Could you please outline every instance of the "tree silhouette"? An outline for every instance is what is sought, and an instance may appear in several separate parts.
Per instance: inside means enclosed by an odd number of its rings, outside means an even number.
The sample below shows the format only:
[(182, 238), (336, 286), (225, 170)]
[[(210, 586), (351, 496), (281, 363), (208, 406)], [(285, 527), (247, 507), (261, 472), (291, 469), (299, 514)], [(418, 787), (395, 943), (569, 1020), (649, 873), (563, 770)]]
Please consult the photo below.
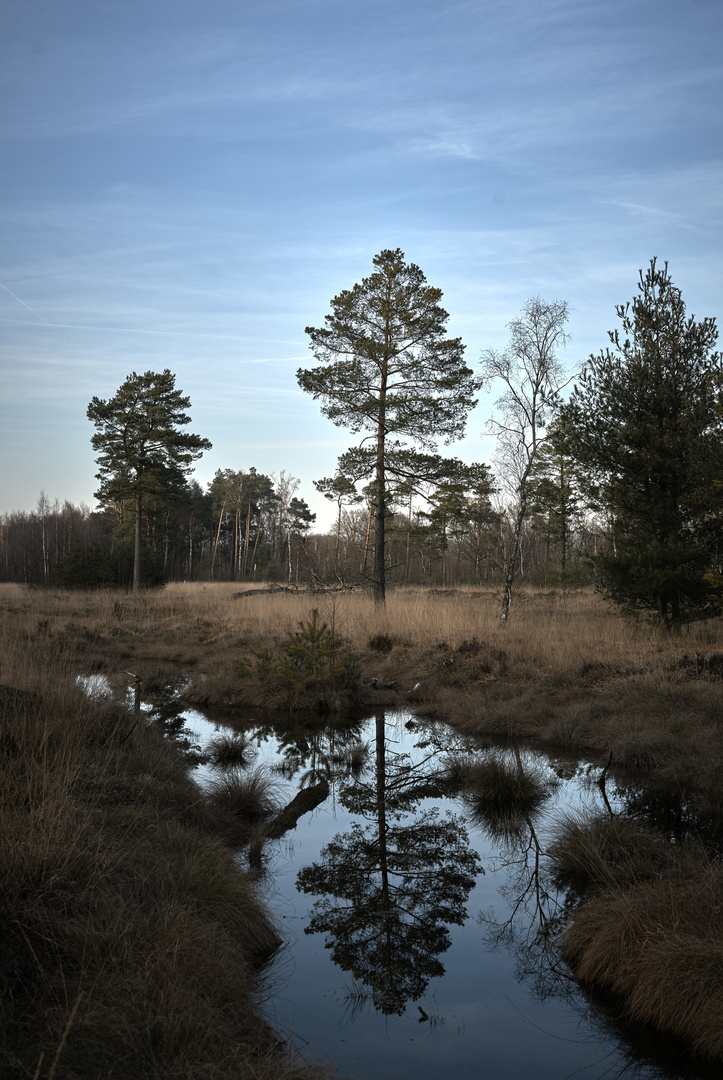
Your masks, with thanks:
[(611, 546), (593, 559), (600, 590), (628, 612), (653, 612), (665, 627), (674, 628), (686, 621), (710, 617), (720, 612), (719, 599), (714, 596), (723, 554), (723, 415), (720, 404), (723, 381), (723, 356), (714, 350), (718, 335), (715, 319), (688, 317), (680, 289), (673, 284), (666, 264), (660, 268), (654, 258), (644, 274), (641, 270), (637, 296), (630, 303), (616, 307), (621, 328), (608, 332), (611, 346), (590, 358), (560, 418), (591, 506), (608, 511), (612, 526)]

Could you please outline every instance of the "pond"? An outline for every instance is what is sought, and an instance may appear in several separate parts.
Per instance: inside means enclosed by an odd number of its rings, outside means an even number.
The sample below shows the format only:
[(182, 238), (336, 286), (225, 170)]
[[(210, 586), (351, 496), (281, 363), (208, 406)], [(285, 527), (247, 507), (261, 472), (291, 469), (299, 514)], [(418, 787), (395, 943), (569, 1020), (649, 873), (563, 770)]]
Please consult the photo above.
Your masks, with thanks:
[[(620, 1024), (610, 1008), (585, 996), (557, 955), (554, 940), (572, 900), (553, 886), (546, 849), (556, 822), (563, 815), (592, 809), (609, 813), (640, 812), (640, 790), (597, 785), (600, 767), (537, 753), (486, 746), (438, 722), (423, 721), (408, 713), (381, 713), (344, 723), (245, 723), (230, 729), (224, 720), (212, 720), (163, 693), (151, 698), (154, 714), (185, 747), (201, 786), (211, 786), (220, 774), (205, 759), (214, 740), (241, 728), (247, 744), (246, 768), (267, 773), (280, 805), (290, 804), (302, 787), (317, 790), (320, 803), (276, 839), (267, 839), (250, 859), (285, 942), (269, 970), (269, 1017), (279, 1031), (306, 1056), (327, 1061), (350, 1080), (431, 1080), (443, 1076), (499, 1080), (636, 1077), (642, 1080), (713, 1077), (688, 1066), (676, 1047)], [(534, 778), (538, 797), (521, 812), (510, 813), (455, 791), (454, 770), (471, 761), (485, 761)]]

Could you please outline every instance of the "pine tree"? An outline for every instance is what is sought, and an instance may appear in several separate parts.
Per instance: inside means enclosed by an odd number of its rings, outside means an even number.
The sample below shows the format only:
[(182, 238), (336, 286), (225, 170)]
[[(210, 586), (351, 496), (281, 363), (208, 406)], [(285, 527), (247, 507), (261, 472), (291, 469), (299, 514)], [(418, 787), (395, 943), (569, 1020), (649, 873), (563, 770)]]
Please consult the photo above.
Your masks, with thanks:
[(114, 397), (106, 401), (93, 397), (86, 413), (97, 429), (91, 440), (99, 469), (96, 477), (101, 483), (95, 496), (103, 505), (118, 500), (133, 499), (135, 506), (135, 536), (133, 590), (138, 591), (141, 585), (141, 528), (143, 500), (147, 495), (161, 493), (168, 495), (183, 491), (190, 466), (211, 444), (207, 439), (179, 430), (191, 421), (187, 411), (191, 401), (175, 388), (175, 376), (166, 368), (162, 373), (147, 372), (141, 375), (131, 372)]
[(666, 264), (660, 269), (654, 258), (644, 275), (641, 270), (637, 297), (616, 309), (623, 329), (609, 332), (612, 347), (591, 358), (562, 415), (567, 438), (584, 477), (590, 505), (606, 510), (612, 521), (611, 549), (595, 558), (599, 586), (606, 595), (627, 610), (653, 612), (667, 628), (712, 614), (716, 610), (706, 575), (718, 568), (723, 554), (723, 493), (716, 483), (723, 475), (723, 423), (718, 406), (723, 382), (722, 355), (713, 351), (718, 336), (714, 318), (688, 318), (680, 290), (672, 283)]
[(463, 436), (467, 412), (474, 406), (474, 373), (464, 364), (461, 339), (445, 337), (448, 314), (440, 305), (442, 290), (429, 286), (419, 266), (405, 263), (403, 251), (384, 250), (374, 258), (374, 274), (331, 299), (332, 313), (325, 317), (325, 328), (306, 327), (318, 367), (298, 370), (297, 377), (302, 388), (324, 402), (322, 412), (336, 424), (375, 440), (373, 453), (375, 528), (373, 583), (375, 603), (385, 604), (385, 538), (387, 465), (390, 451), (404, 450), (409, 441), (431, 450), (440, 438), (449, 443)]

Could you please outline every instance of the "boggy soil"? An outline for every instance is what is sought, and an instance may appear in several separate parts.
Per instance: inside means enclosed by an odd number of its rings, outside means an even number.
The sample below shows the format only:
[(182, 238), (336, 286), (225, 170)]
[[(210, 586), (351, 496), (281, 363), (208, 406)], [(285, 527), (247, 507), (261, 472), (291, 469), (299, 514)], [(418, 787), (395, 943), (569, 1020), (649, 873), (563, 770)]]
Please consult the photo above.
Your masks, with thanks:
[[(499, 627), (499, 597), (476, 589), (424, 590), (414, 588), (392, 592), (382, 614), (364, 594), (263, 594), (229, 585), (192, 585), (139, 596), (30, 592), (7, 585), (0, 594), (3, 634), (16, 650), (70, 671), (132, 672), (146, 679), (183, 671), (191, 680), (184, 693), (190, 702), (224, 707), (230, 714), (258, 710), (304, 714), (380, 706), (407, 706), (492, 742), (510, 740), (588, 756), (619, 777), (632, 776), (705, 824), (710, 836), (723, 809), (723, 629), (718, 622), (693, 627), (674, 637), (646, 623), (627, 623), (592, 593), (523, 592), (514, 599), (509, 625)], [(718, 857), (693, 837), (676, 847), (662, 831), (660, 839), (665, 856), (646, 861), (628, 853), (624, 836), (604, 874), (580, 871), (575, 881), (579, 900), (560, 942), (565, 958), (583, 981), (617, 994), (631, 1018), (683, 1037), (696, 1055), (723, 1064), (723, 923), (723, 878)], [(5, 657), (0, 682), (38, 694), (37, 681), (18, 663), (9, 675)], [(54, 1028), (57, 1050), (76, 999), (68, 992)], [(581, 823), (583, 847), (600, 852), (601, 841), (595, 823)], [(554, 854), (561, 874), (569, 872), (570, 853), (562, 841)], [(70, 1027), (77, 1028), (85, 999), (82, 994)], [(620, 873), (624, 860), (640, 866), (639, 873)]]

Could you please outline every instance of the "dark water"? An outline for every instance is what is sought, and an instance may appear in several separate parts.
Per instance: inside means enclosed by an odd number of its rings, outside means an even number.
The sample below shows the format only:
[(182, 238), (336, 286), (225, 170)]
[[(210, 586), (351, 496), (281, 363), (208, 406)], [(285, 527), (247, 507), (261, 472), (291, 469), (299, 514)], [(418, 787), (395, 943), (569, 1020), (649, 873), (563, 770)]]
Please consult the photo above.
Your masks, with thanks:
[[(243, 727), (253, 747), (251, 769), (271, 770), (280, 802), (287, 805), (299, 790), (328, 779), (330, 795), (280, 839), (264, 843), (258, 872), (285, 941), (270, 970), (268, 1012), (273, 1024), (306, 1056), (327, 1061), (352, 1080), (431, 1080), (440, 1077), (524, 1080), (701, 1078), (716, 1075), (692, 1068), (674, 1045), (618, 1024), (611, 1007), (589, 1001), (556, 955), (555, 941), (570, 901), (553, 887), (546, 850), (556, 819), (585, 810), (623, 813), (641, 793), (607, 784), (607, 807), (596, 781), (600, 768), (523, 751), (518, 755), (460, 737), (444, 724), (423, 722), (406, 713), (378, 714), (355, 723), (295, 726), (249, 723)], [(543, 783), (543, 798), (536, 810), (506, 818), (483, 812), (445, 783), (451, 761), (493, 757), (536, 774)], [(203, 759), (209, 740), (229, 730), (192, 710), (182, 711), (162, 694), (154, 699), (155, 715), (186, 746), (202, 786), (217, 775)]]

